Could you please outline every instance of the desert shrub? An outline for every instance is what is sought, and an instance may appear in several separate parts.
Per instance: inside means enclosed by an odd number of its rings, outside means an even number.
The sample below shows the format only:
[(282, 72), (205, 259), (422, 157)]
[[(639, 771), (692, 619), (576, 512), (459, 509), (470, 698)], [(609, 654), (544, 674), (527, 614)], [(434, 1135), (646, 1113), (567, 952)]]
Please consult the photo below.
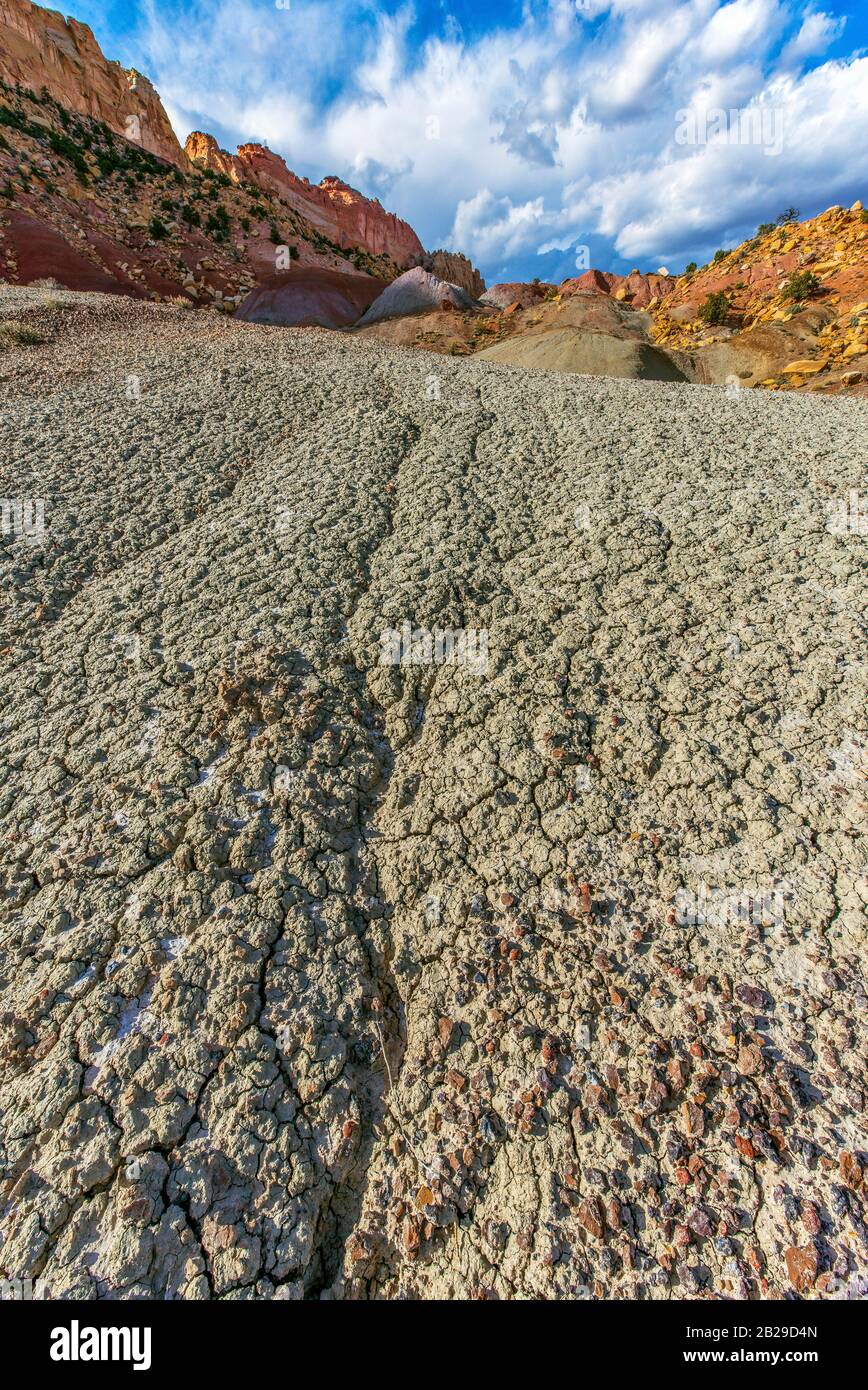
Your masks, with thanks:
[(798, 301), (809, 298), (821, 288), (821, 283), (815, 274), (809, 270), (792, 273), (782, 288), (781, 294), (785, 300)]
[(729, 312), (729, 302), (725, 291), (718, 291), (709, 294), (700, 307), (698, 313), (700, 320), (709, 325), (720, 325), (725, 322)]
[(776, 224), (774, 223), (761, 223), (757, 229), (757, 237), (763, 237), (769, 234), (775, 230)]
[(275, 224), (271, 224), (269, 236), (272, 243), (276, 245), (282, 244), (282, 237), (279, 230)]
[(34, 134), (40, 128), (31, 126), (30, 122), (26, 119), (21, 111), (15, 108), (0, 106), (0, 124), (20, 131), (26, 134)]
[(0, 347), (34, 345), (41, 343), (45, 340), (35, 329), (23, 323), (14, 320), (0, 321)]
[(81, 147), (86, 141), (77, 142), (66, 135), (50, 130), (48, 137), (48, 143), (53, 153), (68, 160), (73, 165), (79, 178), (87, 177), (88, 169)]
[(149, 224), (149, 234), (153, 240), (161, 240), (165, 238), (169, 235), (169, 230), (159, 218), (154, 215)]
[(228, 214), (222, 205), (218, 205), (216, 209), (208, 214), (205, 230), (211, 234), (214, 240), (225, 241), (228, 235), (230, 226)]
[(107, 150), (99, 150), (96, 155), (98, 166), (102, 177), (109, 177), (116, 172), (124, 167), (123, 161), (113, 149)]
[(690, 262), (685, 268), (685, 273), (690, 275), (694, 274), (697, 270), (697, 262)]
[(784, 226), (790, 223), (798, 221), (800, 214), (797, 209), (790, 207), (777, 216), (777, 226)]
[(712, 264), (716, 264), (722, 261), (729, 254), (727, 250), (723, 249), (718, 249), (715, 253)]

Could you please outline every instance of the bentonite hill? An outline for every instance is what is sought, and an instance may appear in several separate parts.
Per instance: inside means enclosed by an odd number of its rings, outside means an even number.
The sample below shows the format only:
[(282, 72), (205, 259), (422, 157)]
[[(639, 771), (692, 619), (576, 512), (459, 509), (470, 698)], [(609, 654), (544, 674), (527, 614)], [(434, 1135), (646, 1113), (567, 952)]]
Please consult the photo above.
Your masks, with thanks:
[(66, 1298), (840, 1298), (866, 1273), (864, 1063), (856, 1025), (866, 1001), (859, 971), (864, 905), (864, 480), (868, 403), (529, 372), (311, 330), (281, 330), (98, 295), (5, 290), (0, 368), (5, 398), (0, 990), (4, 1273)]

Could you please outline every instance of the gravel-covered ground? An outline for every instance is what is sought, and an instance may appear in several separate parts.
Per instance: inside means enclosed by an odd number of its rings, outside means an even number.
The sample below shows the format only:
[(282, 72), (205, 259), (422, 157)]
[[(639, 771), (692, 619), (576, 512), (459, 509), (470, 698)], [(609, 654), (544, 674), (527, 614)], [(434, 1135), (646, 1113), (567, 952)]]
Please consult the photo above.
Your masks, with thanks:
[[(865, 1270), (864, 907), (864, 562), (868, 404), (536, 373), (428, 355), (316, 330), (278, 330), (100, 296), (6, 290), (0, 315), (34, 324), (47, 341), (19, 346), (1, 330), (3, 540), (0, 1002), (2, 1270), (55, 1296), (192, 1298), (841, 1297), (858, 1290)], [(416, 627), (415, 662), (393, 665), (385, 632)], [(450, 655), (424, 639), (435, 628), (458, 634)]]

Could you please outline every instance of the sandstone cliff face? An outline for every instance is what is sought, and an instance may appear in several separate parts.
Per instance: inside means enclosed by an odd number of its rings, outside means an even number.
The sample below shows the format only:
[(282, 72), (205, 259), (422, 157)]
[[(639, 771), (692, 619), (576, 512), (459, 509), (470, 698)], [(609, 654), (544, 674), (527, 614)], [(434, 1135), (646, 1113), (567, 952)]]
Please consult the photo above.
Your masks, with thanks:
[(103, 121), (109, 128), (160, 157), (184, 168), (186, 160), (156, 91), (148, 79), (133, 69), (124, 70), (119, 63), (106, 60), (90, 28), (57, 12), (41, 8), (25, 0), (0, 0), (0, 79), (12, 86), (19, 85), (39, 92), (43, 87), (69, 110)]
[(212, 136), (194, 131), (186, 140), (186, 155), (196, 165), (225, 174), (237, 183), (252, 183), (283, 198), (324, 236), (343, 248), (360, 246), (372, 255), (387, 255), (400, 266), (408, 265), (425, 254), (421, 243), (411, 227), (395, 215), (386, 211), (377, 199), (369, 199), (335, 176), (328, 176), (317, 185), (294, 174), (281, 157), (261, 144), (241, 144), (235, 156), (221, 149)]

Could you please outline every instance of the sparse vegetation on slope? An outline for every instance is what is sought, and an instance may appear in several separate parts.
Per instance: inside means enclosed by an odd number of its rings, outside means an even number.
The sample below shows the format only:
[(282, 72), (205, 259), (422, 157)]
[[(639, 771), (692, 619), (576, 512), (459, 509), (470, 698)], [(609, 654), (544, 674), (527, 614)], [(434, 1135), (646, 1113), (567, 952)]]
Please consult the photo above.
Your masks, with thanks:
[[(178, 168), (110, 130), (103, 122), (72, 114), (48, 94), (0, 85), (0, 194), (7, 211), (37, 220), (45, 229), (74, 284), (89, 261), (93, 274), (127, 292), (168, 299), (182, 290), (199, 302), (232, 310), (255, 281), (277, 269), (275, 247), (289, 245), (289, 259), (298, 260), (303, 246), (305, 263), (391, 280), (399, 269), (384, 256), (374, 257), (360, 247), (344, 249), (327, 238), (284, 200), (253, 186), (237, 185), (220, 171)], [(14, 283), (21, 279), (19, 262), (28, 260), (33, 239), (7, 221), (0, 228), (0, 275)]]

